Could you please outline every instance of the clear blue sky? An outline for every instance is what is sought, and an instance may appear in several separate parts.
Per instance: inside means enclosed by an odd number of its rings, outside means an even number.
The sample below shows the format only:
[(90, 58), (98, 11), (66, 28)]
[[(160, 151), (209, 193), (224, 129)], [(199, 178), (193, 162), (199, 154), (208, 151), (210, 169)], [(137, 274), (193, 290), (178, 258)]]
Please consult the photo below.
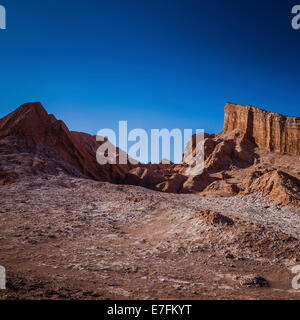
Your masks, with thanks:
[(291, 28), (291, 7), (300, 1), (275, 0), (253, 1), (213, 0), (207, 1), (191, 0), (23, 0), (0, 0), (7, 10), (7, 31), (0, 31), (0, 118), (25, 102), (40, 101), (49, 112), (64, 120), (70, 129), (96, 134), (99, 129), (106, 127), (116, 129), (119, 120), (129, 120), (129, 128), (204, 128), (206, 132), (217, 133), (222, 130), (224, 105), (228, 101), (244, 104), (250, 104), (280, 113), (299, 116), (300, 94), (300, 32)]

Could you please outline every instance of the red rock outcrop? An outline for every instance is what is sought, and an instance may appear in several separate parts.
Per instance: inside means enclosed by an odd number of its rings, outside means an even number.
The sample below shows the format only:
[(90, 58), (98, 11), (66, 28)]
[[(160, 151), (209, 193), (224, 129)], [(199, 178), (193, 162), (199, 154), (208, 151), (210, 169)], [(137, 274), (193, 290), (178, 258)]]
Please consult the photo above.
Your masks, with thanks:
[[(281, 163), (280, 167), (290, 171), (290, 167), (295, 165), (293, 157), (300, 155), (300, 118), (294, 117), (289, 117), (266, 111), (250, 106), (245, 106), (227, 103), (225, 110), (224, 130), (218, 135), (204, 135), (204, 174), (196, 177), (189, 177), (184, 183), (181, 192), (199, 192), (228, 195), (234, 195), (245, 189), (245, 193), (261, 192), (283, 204), (291, 204), (298, 205), (299, 198), (298, 179), (284, 172), (276, 171), (278, 167), (273, 167), (271, 163), (262, 159), (260, 150), (266, 150), (270, 154), (276, 154), (277, 159), (284, 156), (286, 161), (275, 161)], [(265, 162), (268, 168), (278, 173), (269, 174), (259, 177), (248, 179), (247, 172), (259, 164)], [(193, 144), (192, 156), (195, 156), (196, 145), (195, 147), (196, 136), (194, 135), (191, 140)], [(180, 167), (176, 166), (178, 172), (184, 172), (184, 162)], [(223, 176), (226, 170), (232, 171), (230, 175)]]
[(157, 185), (156, 186), (157, 189), (163, 191), (163, 192), (174, 193), (178, 193), (181, 191), (183, 183), (187, 178), (186, 176), (176, 173), (173, 174), (173, 175), (163, 182)]
[(165, 180), (164, 174), (165, 174), (163, 170), (155, 169), (150, 164), (148, 168), (144, 167), (139, 167), (139, 166), (133, 169), (128, 172), (127, 177), (125, 181), (126, 184), (142, 186), (147, 188), (156, 189), (156, 185), (160, 183)]
[(200, 218), (210, 225), (218, 225), (233, 226), (235, 223), (233, 219), (225, 215), (218, 212), (213, 211), (209, 210), (204, 210), (206, 211), (201, 211), (199, 214)]
[[(204, 143), (204, 164), (200, 164), (195, 167), (184, 162), (195, 157), (197, 140), (195, 134), (188, 145), (193, 147), (181, 164), (168, 164), (163, 161), (159, 164), (99, 165), (96, 160), (96, 152), (101, 143), (96, 141), (96, 137), (84, 133), (69, 131), (65, 124), (48, 113), (40, 103), (27, 103), (0, 120), (0, 179), (3, 184), (23, 174), (57, 174), (62, 170), (71, 175), (88, 177), (96, 180), (135, 185), (165, 192), (180, 193), (198, 193), (202, 192), (208, 195), (234, 195), (241, 192), (245, 194), (261, 192), (283, 204), (299, 205), (300, 197), (299, 181), (300, 173), (299, 157), (300, 153), (300, 118), (294, 117), (288, 117), (266, 111), (250, 106), (244, 106), (228, 103), (225, 107), (224, 131), (218, 135), (210, 134), (204, 134), (204, 140), (197, 143)], [(201, 173), (196, 176), (190, 176), (186, 173), (192, 168)], [(116, 148), (117, 160), (123, 151)], [(110, 143), (108, 148), (114, 148)]]
[(208, 185), (203, 191), (208, 194), (211, 193), (215, 195), (221, 194), (231, 196), (229, 195), (234, 195), (238, 194), (240, 190), (239, 189), (236, 184), (230, 183), (225, 182), (227, 181), (219, 180), (215, 180), (215, 181)]
[(254, 171), (244, 183), (244, 187), (245, 189), (243, 193), (247, 194), (255, 192), (262, 192), (264, 195), (269, 196), (279, 203), (283, 205), (292, 204), (296, 206), (300, 206), (300, 181), (296, 178), (282, 171), (278, 170), (268, 172)]
[(187, 179), (183, 184), (181, 191), (183, 193), (202, 192), (207, 186), (215, 180), (214, 178), (210, 177), (206, 169), (202, 172), (202, 174), (195, 176), (191, 176), (187, 178)]
[(96, 160), (96, 151), (101, 144), (96, 141), (96, 137), (88, 134), (69, 131), (64, 122), (56, 119), (53, 115), (49, 115), (40, 103), (27, 103), (21, 106), (13, 112), (0, 120), (0, 140), (3, 141), (9, 137), (14, 137), (15, 141), (14, 143), (19, 152), (27, 151), (33, 154), (39, 153), (44, 157), (57, 158), (62, 160), (72, 167), (76, 168), (77, 171), (84, 176), (103, 181), (109, 181), (118, 183), (124, 180), (130, 167), (126, 165), (106, 165), (100, 166)]
[[(288, 170), (294, 160), (295, 155), (299, 155), (299, 118), (293, 117), (288, 117), (258, 109), (254, 107), (228, 104), (225, 107), (225, 119), (223, 132), (217, 135), (211, 134), (204, 134), (204, 141), (197, 141), (195, 134), (191, 139), (192, 152), (184, 155), (182, 164), (169, 166), (163, 168), (158, 165), (145, 165), (145, 167), (132, 170), (128, 175), (127, 182), (165, 192), (182, 193), (203, 193), (207, 195), (214, 195), (233, 196), (241, 192), (245, 194), (260, 192), (284, 205), (289, 204), (298, 205), (299, 199), (299, 192), (297, 178), (281, 171), (277, 171), (277, 167), (273, 168), (274, 173), (248, 178), (249, 172), (257, 167), (264, 167), (259, 150), (267, 150), (269, 155), (276, 151), (276, 157), (286, 157), (285, 163), (281, 163), (280, 167)], [(204, 169), (202, 173), (196, 176), (186, 176), (188, 166), (186, 162), (195, 157), (196, 149), (196, 143), (204, 143)], [(267, 167), (273, 167), (270, 162)]]
[(224, 133), (230, 132), (236, 129), (241, 130), (247, 138), (252, 139), (260, 149), (262, 149), (274, 152), (287, 153), (294, 155), (300, 155), (300, 117), (290, 117), (275, 113), (266, 111), (246, 104), (246, 106), (230, 103), (225, 106)]

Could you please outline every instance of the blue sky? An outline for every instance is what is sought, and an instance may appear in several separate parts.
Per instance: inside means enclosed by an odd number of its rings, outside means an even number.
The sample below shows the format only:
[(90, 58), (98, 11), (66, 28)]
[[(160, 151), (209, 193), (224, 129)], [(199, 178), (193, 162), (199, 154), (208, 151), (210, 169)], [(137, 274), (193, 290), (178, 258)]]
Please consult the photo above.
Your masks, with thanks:
[(300, 66), (300, 32), (291, 28), (291, 8), (298, 1), (274, 0), (254, 1), (212, 0), (208, 1), (184, 0), (64, 0), (0, 0), (0, 4), (5, 6), (7, 11), (7, 31), (0, 30), (0, 118), (25, 102), (40, 100), (48, 112), (65, 121), (70, 129), (94, 134), (101, 128), (117, 128), (119, 120), (127, 120), (129, 128), (182, 128), (203, 129), (211, 134), (222, 131), (224, 105), (228, 101), (244, 104), (250, 104), (280, 113), (299, 116), (300, 92), (299, 88)]

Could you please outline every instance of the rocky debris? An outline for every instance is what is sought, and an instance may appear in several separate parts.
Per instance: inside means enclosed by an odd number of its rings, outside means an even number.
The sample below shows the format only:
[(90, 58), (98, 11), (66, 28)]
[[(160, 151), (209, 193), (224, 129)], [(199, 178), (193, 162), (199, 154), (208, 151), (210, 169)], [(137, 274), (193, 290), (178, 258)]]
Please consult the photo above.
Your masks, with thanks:
[[(300, 233), (299, 208), (289, 207), (281, 208), (259, 195), (238, 195), (234, 197), (204, 197), (197, 194), (175, 194), (158, 192), (136, 186), (118, 185), (75, 177), (61, 173), (57, 175), (26, 177), (20, 181), (1, 186), (0, 211), (0, 243), (1, 251), (0, 264), (6, 267), (7, 273), (8, 289), (0, 292), (0, 299), (177, 299), (270, 299), (298, 299), (298, 293), (290, 290), (291, 282), (290, 264), (297, 264), (300, 258), (299, 241)], [(258, 291), (256, 286), (241, 286), (239, 281), (233, 281), (234, 276), (248, 276), (250, 269), (254, 277), (266, 275), (272, 286)], [(235, 259), (230, 259), (228, 254), (234, 255)]]
[(246, 275), (248, 276), (244, 276), (238, 277), (239, 283), (240, 281), (241, 286), (252, 288), (266, 288), (270, 287), (269, 282), (264, 278), (260, 276), (250, 275)]
[(259, 191), (263, 193), (264, 195), (269, 196), (278, 202), (279, 204), (284, 205), (291, 204), (295, 206), (300, 206), (300, 181), (296, 178), (282, 171), (278, 170), (274, 170), (272, 171), (255, 171), (251, 173), (249, 178), (245, 181), (244, 186), (244, 194), (248, 194), (250, 193)]
[(187, 179), (187, 177), (183, 175), (176, 173), (175, 173), (167, 180), (157, 185), (156, 188), (164, 192), (173, 193), (178, 193), (181, 191), (182, 187), (182, 186)]
[(157, 189), (156, 186), (163, 182), (166, 179), (165, 176), (168, 173), (165, 169), (155, 165), (150, 165), (147, 167), (143, 167), (139, 166), (129, 171), (124, 182), (125, 183), (131, 185), (135, 185), (145, 187), (152, 189)]
[(233, 161), (232, 156), (235, 144), (233, 140), (229, 140), (225, 141), (220, 141), (220, 142), (216, 144), (216, 146), (211, 154), (210, 154), (205, 162), (205, 167), (206, 167), (208, 171), (216, 172), (217, 171), (221, 171), (225, 169), (229, 168)]
[[(257, 158), (258, 156), (255, 152), (256, 146), (252, 139), (248, 138), (243, 134), (241, 130), (237, 129), (230, 132), (221, 133), (218, 135), (210, 135), (204, 139), (204, 161), (205, 159), (204, 168), (210, 173), (219, 172), (221, 173), (227, 170), (230, 170), (234, 166), (240, 168), (246, 168), (252, 165), (257, 162)], [(195, 149), (192, 152), (193, 155), (196, 151)], [(194, 135), (191, 140), (195, 139)]]
[(215, 195), (219, 194), (234, 195), (238, 194), (240, 190), (238, 186), (237, 185), (232, 183), (228, 183), (225, 181), (219, 180), (217, 180), (215, 181), (209, 185), (204, 189), (204, 193), (214, 193)]
[(214, 178), (210, 177), (210, 176), (207, 171), (208, 170), (204, 170), (201, 175), (192, 176), (188, 177), (184, 183), (183, 184), (181, 191), (182, 193), (201, 192), (211, 183), (215, 180)]
[(225, 225), (230, 226), (234, 225), (234, 220), (220, 213), (209, 210), (205, 210), (205, 211), (200, 212), (200, 217), (205, 220), (208, 224), (213, 225)]
[(224, 171), (222, 173), (221, 171), (222, 179), (222, 180), (226, 180), (231, 178), (231, 176), (227, 173)]

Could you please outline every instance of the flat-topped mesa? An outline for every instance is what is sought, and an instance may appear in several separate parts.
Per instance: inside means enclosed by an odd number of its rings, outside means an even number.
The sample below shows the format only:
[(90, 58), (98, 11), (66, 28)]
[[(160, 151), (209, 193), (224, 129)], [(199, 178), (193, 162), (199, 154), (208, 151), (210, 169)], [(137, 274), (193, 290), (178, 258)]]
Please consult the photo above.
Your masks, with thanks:
[(245, 106), (232, 103), (227, 103), (225, 107), (225, 111), (224, 128), (223, 133), (226, 133), (236, 129), (240, 129), (244, 133), (246, 137), (252, 139), (260, 149), (281, 153), (286, 153), (294, 155), (300, 155), (300, 117), (292, 117), (286, 116), (276, 113), (270, 112), (248, 105)]

